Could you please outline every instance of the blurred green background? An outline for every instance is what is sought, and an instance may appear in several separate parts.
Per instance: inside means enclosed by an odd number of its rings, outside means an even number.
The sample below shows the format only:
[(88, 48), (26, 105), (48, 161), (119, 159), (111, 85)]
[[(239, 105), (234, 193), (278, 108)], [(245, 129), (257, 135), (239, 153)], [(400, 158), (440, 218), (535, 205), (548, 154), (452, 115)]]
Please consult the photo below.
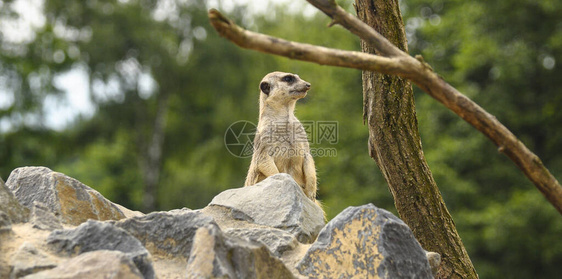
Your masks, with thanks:
[[(338, 121), (338, 143), (311, 144), (313, 148), (336, 148), (337, 156), (315, 158), (319, 180), (319, 195), (330, 219), (348, 206), (372, 203), (395, 213), (393, 201), (382, 176), (367, 150), (368, 133), (362, 119), (361, 72), (356, 70), (334, 68), (295, 61), (240, 49), (217, 35), (207, 22), (207, 8), (218, 8), (239, 24), (249, 29), (292, 40), (349, 50), (359, 50), (359, 40), (338, 26), (327, 29), (329, 19), (302, 1), (277, 4), (260, 1), (144, 0), (20, 0), (0, 2), (0, 177), (6, 180), (13, 169), (20, 166), (41, 165), (71, 176), (96, 189), (111, 200), (135, 210), (165, 210), (182, 207), (201, 208), (222, 190), (242, 186), (250, 160), (234, 157), (225, 147), (224, 136), (228, 127), (239, 119), (257, 123), (258, 105), (258, 83), (266, 73), (277, 70), (296, 73), (313, 85), (308, 97), (297, 104), (297, 117), (302, 120)], [(562, 176), (562, 2), (554, 0), (443, 1), (405, 0), (401, 3), (411, 54), (420, 54), (449, 82), (493, 114), (538, 155), (559, 180)], [(489, 140), (415, 87), (418, 117), (424, 150), (436, 180), (468, 251), (481, 278), (559, 278), (562, 273), (562, 218), (525, 177)], [(154, 203), (142, 205), (147, 169), (159, 170)], [(162, 157), (150, 162), (152, 146), (162, 146)], [(353, 12), (352, 1), (337, 1), (346, 9)]]

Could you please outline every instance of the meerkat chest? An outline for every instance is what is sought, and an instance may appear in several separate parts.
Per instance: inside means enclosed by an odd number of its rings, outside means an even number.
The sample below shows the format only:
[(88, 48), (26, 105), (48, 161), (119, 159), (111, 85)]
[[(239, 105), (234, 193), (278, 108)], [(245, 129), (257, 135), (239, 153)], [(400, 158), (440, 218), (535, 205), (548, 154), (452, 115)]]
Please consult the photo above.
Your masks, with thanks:
[(306, 153), (309, 153), (309, 146), (307, 134), (302, 124), (296, 119), (296, 118), (283, 121), (269, 121), (260, 127), (258, 127), (258, 133), (260, 134), (261, 144), (268, 146), (268, 148), (270, 155), (281, 160), (290, 160), (295, 157), (304, 157)]

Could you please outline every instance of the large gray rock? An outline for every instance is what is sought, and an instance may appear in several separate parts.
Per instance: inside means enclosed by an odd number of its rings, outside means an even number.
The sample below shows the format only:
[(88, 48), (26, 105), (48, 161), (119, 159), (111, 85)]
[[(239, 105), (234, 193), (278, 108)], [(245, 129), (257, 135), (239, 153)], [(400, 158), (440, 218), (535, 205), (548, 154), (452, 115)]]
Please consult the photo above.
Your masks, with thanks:
[(20, 204), (9, 188), (5, 185), (4, 181), (0, 178), (0, 211), (4, 212), (10, 219), (11, 223), (15, 223), (26, 222), (28, 219), (29, 214), (29, 210)]
[(138, 239), (155, 254), (171, 256), (180, 256), (189, 258), (194, 236), (197, 229), (208, 224), (217, 226), (212, 217), (204, 215), (200, 212), (186, 209), (176, 210), (166, 212), (154, 212), (144, 216), (133, 217), (116, 222), (115, 225), (125, 230)]
[(78, 225), (89, 219), (100, 220), (116, 220), (123, 219), (125, 216), (119, 208), (96, 191), (76, 180), (61, 173), (51, 171), (50, 169), (43, 167), (24, 167), (13, 170), (8, 179), (6, 184), (21, 204), (28, 208), (32, 208), (34, 201), (38, 201), (46, 205), (49, 210), (61, 218), (62, 222), (73, 225)]
[(133, 262), (123, 253), (115, 251), (100, 250), (102, 251), (95, 251), (82, 254), (63, 263), (53, 269), (37, 273), (24, 277), (26, 279), (75, 279), (79, 278), (98, 279), (142, 279), (143, 277)]
[(133, 261), (145, 278), (154, 278), (155, 276), (150, 253), (144, 247), (139, 240), (132, 236), (124, 230), (112, 224), (91, 220), (89, 220), (76, 228), (67, 230), (57, 230), (51, 233), (47, 239), (47, 243), (60, 252), (70, 256), (98, 250), (113, 250), (122, 252)]
[(248, 241), (252, 241), (263, 244), (269, 249), (271, 253), (280, 258), (284, 252), (294, 249), (298, 244), (296, 238), (291, 234), (285, 231), (273, 228), (234, 228), (232, 229), (227, 229), (224, 233), (228, 236), (236, 237), (244, 239)]
[(246, 187), (227, 190), (216, 196), (211, 202), (208, 207), (223, 207), (231, 210), (233, 218), (246, 221), (257, 224), (285, 230), (295, 235), (300, 242), (305, 243), (312, 243), (324, 225), (324, 215), (323, 211), (320, 207), (305, 196), (301, 188), (293, 179), (289, 174), (280, 173), (269, 177), (256, 185)]
[(402, 221), (387, 211), (369, 204), (358, 207), (349, 207), (329, 222), (321, 232), (316, 242), (311, 246), (302, 260), (296, 267), (301, 274), (314, 278), (433, 278), (426, 253), (414, 237), (409, 227)]
[(188, 263), (186, 278), (262, 278), (266, 279), (273, 278), (295, 278), (293, 275), (281, 261), (271, 255), (269, 251), (265, 246), (252, 243), (236, 238), (231, 238), (224, 235), (217, 226), (208, 225), (197, 230), (193, 247)]
[(47, 207), (47, 206), (38, 201), (34, 201), (32, 210), (31, 211), (31, 219), (30, 221), (34, 228), (42, 230), (46, 230), (51, 231), (58, 229), (64, 229), (58, 217), (55, 216)]
[(18, 278), (45, 270), (55, 268), (58, 263), (57, 259), (38, 249), (30, 242), (24, 242), (12, 256), (11, 259), (11, 271), (10, 278)]

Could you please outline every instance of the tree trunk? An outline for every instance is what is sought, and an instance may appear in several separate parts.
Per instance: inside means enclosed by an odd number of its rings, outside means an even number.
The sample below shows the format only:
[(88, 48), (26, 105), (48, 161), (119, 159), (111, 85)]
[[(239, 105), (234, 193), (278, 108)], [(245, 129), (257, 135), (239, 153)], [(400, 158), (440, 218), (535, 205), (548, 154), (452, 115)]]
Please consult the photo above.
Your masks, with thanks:
[[(369, 155), (374, 159), (384, 175), (394, 199), (400, 217), (409, 225), (418, 240), (426, 250), (436, 252), (443, 256), (437, 278), (479, 278), (457, 232), (456, 228), (433, 178), (424, 156), (419, 135), (412, 87), (410, 82), (403, 78), (363, 70), (364, 118), (367, 122), (369, 129)], [(364, 0), (355, 0), (358, 17), (398, 47), (407, 52), (407, 43), (402, 19), (397, 0), (386, 1)], [(375, 48), (362, 40), (362, 52), (375, 54)]]

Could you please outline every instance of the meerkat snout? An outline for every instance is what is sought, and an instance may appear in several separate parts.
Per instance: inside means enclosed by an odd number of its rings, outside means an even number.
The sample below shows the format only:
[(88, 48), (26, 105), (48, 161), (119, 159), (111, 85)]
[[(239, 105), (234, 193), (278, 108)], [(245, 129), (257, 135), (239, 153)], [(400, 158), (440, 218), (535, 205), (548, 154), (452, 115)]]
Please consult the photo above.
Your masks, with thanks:
[(297, 85), (293, 91), (290, 91), (291, 94), (306, 94), (311, 87), (310, 83), (303, 81), (303, 82)]

